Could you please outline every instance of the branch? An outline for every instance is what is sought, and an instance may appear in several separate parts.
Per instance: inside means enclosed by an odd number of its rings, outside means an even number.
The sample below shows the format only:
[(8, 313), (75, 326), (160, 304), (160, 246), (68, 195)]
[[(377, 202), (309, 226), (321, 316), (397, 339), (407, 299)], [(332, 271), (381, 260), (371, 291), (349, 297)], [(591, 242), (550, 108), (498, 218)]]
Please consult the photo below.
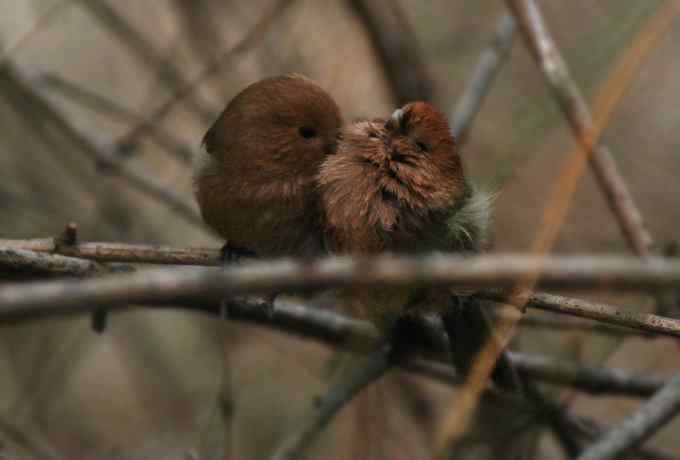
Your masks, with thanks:
[[(338, 346), (361, 352), (374, 349), (381, 344), (381, 336), (374, 326), (368, 322), (349, 318), (333, 312), (294, 302), (278, 299), (275, 304), (261, 298), (243, 298), (229, 297), (226, 302), (229, 319), (272, 328), (318, 341), (327, 345)], [(560, 385), (568, 385), (593, 394), (610, 393), (646, 397), (657, 391), (665, 382), (660, 378), (645, 376), (632, 376), (617, 370), (611, 370), (574, 363), (566, 363), (550, 358), (511, 352), (510, 357), (518, 370), (533, 378)], [(406, 370), (423, 374), (450, 384), (458, 384), (460, 379), (449, 366), (416, 359), (398, 364)], [(58, 273), (73, 275), (90, 274), (88, 264), (84, 270), (78, 262), (88, 262), (56, 255), (34, 254), (49, 261), (46, 266)], [(204, 301), (197, 297), (177, 298), (178, 305), (189, 310), (221, 317), (221, 308), (218, 301)], [(448, 344), (440, 344), (436, 350), (419, 350), (419, 355), (445, 361)], [(12, 251), (26, 253), (30, 258), (34, 255), (28, 251), (4, 249), (0, 253), (0, 264), (4, 263), (3, 259)], [(44, 308), (42, 314), (63, 313), (59, 308)], [(432, 336), (442, 335), (442, 331), (434, 330), (440, 326), (430, 325)], [(168, 302), (149, 302), (153, 305), (167, 306)], [(122, 266), (120, 270), (135, 270), (128, 266)], [(65, 271), (65, 267), (75, 268), (74, 272)], [(62, 268), (59, 264), (63, 259), (67, 262)], [(118, 306), (127, 309), (127, 304)]]
[[(112, 262), (217, 266), (221, 264), (219, 250), (202, 248), (176, 248), (165, 246), (140, 245), (100, 242), (77, 242), (72, 245), (57, 245), (54, 238), (26, 240), (0, 240), (0, 248), (56, 253), (66, 256), (90, 259), (100, 262)], [(641, 313), (625, 312), (615, 306), (551, 294), (536, 293), (523, 296), (528, 302), (527, 306), (557, 313), (583, 317), (647, 332), (678, 335), (678, 321), (660, 316)], [(507, 282), (500, 277), (513, 275), (502, 271), (513, 268), (508, 265), (513, 260), (518, 263), (524, 263), (526, 268), (533, 263), (531, 258), (507, 256), (487, 256), (480, 258), (472, 258), (463, 260), (477, 260), (483, 266), (487, 262), (492, 265), (474, 275), (476, 268), (462, 269), (462, 275), (475, 277), (487, 273), (497, 276), (498, 283)], [(598, 284), (606, 272), (598, 273), (598, 268), (592, 265), (592, 258), (552, 258), (556, 264), (562, 263), (562, 275), (572, 276), (573, 271), (577, 276), (592, 277), (591, 283)], [(625, 271), (628, 263), (634, 264), (628, 268), (637, 267), (651, 277), (650, 282), (654, 282), (654, 268), (658, 262), (664, 262), (667, 269), (674, 264), (673, 259), (651, 259), (648, 264), (634, 259), (621, 258), (617, 270)], [(507, 290), (490, 288), (478, 292), (477, 296), (499, 302), (507, 302), (511, 296)], [(557, 287), (575, 286), (577, 280), (552, 280)], [(436, 269), (437, 257), (430, 257), (431, 269)], [(482, 282), (493, 285), (494, 281), (477, 279), (469, 282)], [(438, 282), (433, 277), (442, 275), (430, 272), (430, 282)], [(605, 265), (618, 263), (614, 259), (610, 259)], [(666, 279), (664, 283), (673, 284), (673, 279)], [(462, 259), (448, 257), (449, 262)], [(463, 282), (462, 278), (450, 282)], [(458, 276), (454, 272), (446, 276)], [(607, 285), (603, 278), (601, 286)], [(640, 288), (645, 287), (640, 279)], [(596, 265), (607, 270), (602, 264)], [(626, 282), (619, 280), (619, 285)]]
[(131, 244), (104, 242), (77, 242), (72, 245), (59, 245), (55, 238), (44, 238), (46, 239), (8, 240), (0, 239), (0, 248), (27, 250), (43, 253), (53, 253), (73, 257), (95, 260), (99, 262), (143, 263), (152, 264), (218, 266), (222, 265), (221, 258), (221, 253), (220, 249), (198, 248), (179, 248), (157, 245)]
[(499, 23), (492, 41), (485, 49), (480, 56), (472, 76), (456, 106), (452, 118), (452, 130), (458, 145), (462, 146), (466, 141), (472, 124), (480, 110), (484, 100), (490, 89), (496, 77), (509, 56), (517, 27), (516, 22), (512, 15), (505, 14)]
[(432, 100), (434, 96), (434, 82), (427, 68), (427, 64), (416, 42), (414, 34), (397, 3), (393, 0), (381, 2), (377, 2), (370, 0), (349, 0), (348, 2), (362, 22), (371, 39), (383, 67), (385, 75), (390, 85), (391, 92), (394, 96), (398, 106), (416, 100)]
[(592, 147), (585, 141), (597, 130), (585, 99), (571, 76), (567, 65), (549, 32), (538, 7), (534, 0), (507, 0), (508, 5), (514, 14), (521, 28), (527, 46), (540, 67), (579, 142), (583, 143), (585, 148), (593, 152), (589, 157), (595, 174), (611, 208), (615, 215), (624, 234), (630, 245), (638, 255), (645, 257), (649, 255), (649, 250), (652, 240), (644, 226), (642, 217), (608, 148), (602, 144)]
[[(650, 332), (678, 336), (680, 321), (675, 319), (652, 314), (624, 311), (608, 304), (592, 302), (585, 300), (544, 293), (523, 293), (518, 295), (510, 289), (489, 289), (477, 293), (480, 297), (501, 302), (514, 301), (527, 307), (596, 320), (610, 324), (628, 327)], [(657, 258), (647, 260), (658, 260)]]
[(578, 460), (608, 460), (617, 458), (627, 450), (642, 443), (680, 412), (680, 374), (677, 374), (660, 390), (648, 401), (639, 408), (618, 427), (610, 430), (580, 456)]

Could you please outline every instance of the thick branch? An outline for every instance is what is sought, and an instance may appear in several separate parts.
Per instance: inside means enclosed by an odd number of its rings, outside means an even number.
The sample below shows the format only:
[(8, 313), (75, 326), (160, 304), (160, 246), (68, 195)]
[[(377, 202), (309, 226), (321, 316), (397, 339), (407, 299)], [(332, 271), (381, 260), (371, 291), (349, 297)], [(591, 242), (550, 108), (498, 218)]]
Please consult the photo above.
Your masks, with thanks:
[[(540, 270), (541, 284), (557, 288), (614, 287), (621, 289), (650, 289), (680, 285), (680, 262), (663, 258), (653, 258), (646, 261), (628, 257), (554, 257), (539, 259), (534, 257), (509, 255), (468, 257), (435, 255), (416, 257), (397, 257), (387, 255), (369, 259), (329, 258), (311, 262), (297, 262), (292, 260), (260, 261), (219, 270), (183, 267), (168, 269), (151, 269), (129, 274), (119, 274), (76, 282), (68, 280), (5, 285), (0, 290), (0, 316), (16, 316), (90, 309), (97, 305), (106, 306), (128, 303), (153, 303), (170, 302), (189, 297), (218, 300), (228, 295), (351, 286), (388, 286), (409, 285), (463, 287), (511, 287), (521, 278)], [(627, 313), (607, 305), (597, 304), (546, 294), (527, 294), (530, 306), (593, 318), (605, 322), (632, 327), (661, 334), (680, 336), (680, 321), (649, 314)], [(502, 301), (508, 294), (495, 292)]]
[[(578, 140), (585, 144), (583, 148), (592, 149), (586, 141), (596, 128), (586, 101), (570, 74), (568, 67), (546, 26), (540, 11), (534, 0), (507, 0), (508, 5), (517, 19), (528, 47), (540, 67), (568, 120)], [(589, 157), (597, 179), (622, 230), (630, 245), (638, 255), (645, 257), (649, 255), (649, 250), (652, 240), (644, 226), (642, 217), (618, 169), (611, 153), (607, 147), (601, 144), (594, 147), (592, 153)]]

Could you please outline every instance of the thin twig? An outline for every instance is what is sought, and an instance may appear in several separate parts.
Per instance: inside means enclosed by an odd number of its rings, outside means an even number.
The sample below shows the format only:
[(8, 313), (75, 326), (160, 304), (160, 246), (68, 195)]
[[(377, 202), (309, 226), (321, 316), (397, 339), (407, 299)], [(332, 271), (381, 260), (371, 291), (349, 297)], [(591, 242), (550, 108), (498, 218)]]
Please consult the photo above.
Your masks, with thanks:
[[(601, 324), (593, 320), (559, 317), (548, 317), (524, 314), (521, 319), (519, 325), (530, 328), (541, 329), (560, 332), (582, 332), (599, 334), (617, 337), (622, 337), (635, 336), (647, 338), (651, 338), (656, 337), (652, 334), (631, 328)], [(502, 313), (497, 313), (492, 316), (500, 321), (504, 319), (508, 316)]]
[(540, 309), (556, 313), (561, 313), (600, 321), (615, 325), (630, 327), (649, 332), (658, 332), (659, 328), (664, 329), (674, 330), (680, 321), (674, 319), (652, 314), (625, 311), (611, 305), (546, 293), (534, 293), (526, 292), (518, 294), (510, 290), (490, 289), (481, 291), (478, 295), (484, 298), (501, 302), (516, 302), (527, 307)]
[(640, 407), (619, 426), (606, 432), (596, 443), (591, 446), (580, 456), (578, 460), (608, 460), (616, 458), (628, 449), (639, 445), (661, 428), (680, 412), (680, 374), (677, 374), (660, 390), (649, 400)]
[(385, 74), (398, 105), (417, 100), (432, 100), (434, 96), (435, 86), (433, 79), (427, 68), (427, 64), (417, 44), (416, 38), (397, 2), (393, 1), (376, 2), (371, 0), (349, 0), (348, 2), (361, 20), (370, 37), (382, 64)]
[[(549, 32), (539, 9), (534, 0), (506, 0), (518, 21), (527, 45), (540, 67), (568, 120), (577, 138), (580, 142), (593, 134), (596, 130), (596, 126), (585, 99), (570, 74), (569, 68)], [(593, 147), (585, 145), (588, 149), (593, 148), (590, 160), (595, 174), (611, 208), (614, 213), (629, 244), (638, 255), (645, 257), (649, 254), (649, 248), (652, 243), (651, 237), (644, 226), (642, 217), (608, 148), (602, 144), (597, 144)]]
[[(645, 262), (629, 257), (555, 257), (544, 259), (513, 255), (468, 257), (435, 255), (416, 257), (399, 257), (386, 255), (367, 259), (337, 258), (333, 257), (312, 262), (297, 262), (292, 260), (260, 261), (220, 270), (205, 268), (180, 267), (151, 269), (129, 274), (119, 274), (76, 282), (65, 280), (5, 285), (0, 291), (0, 316), (11, 316), (75, 310), (88, 310), (99, 304), (105, 306), (123, 303), (168, 302), (189, 296), (215, 300), (225, 296), (262, 292), (356, 286), (396, 286), (406, 284), (428, 286), (472, 287), (511, 286), (520, 278), (534, 272), (539, 263), (542, 268), (541, 284), (558, 288), (615, 287), (622, 289), (648, 289), (680, 285), (680, 261), (670, 261), (664, 258), (652, 258)], [(603, 322), (628, 326), (666, 335), (680, 336), (680, 320), (639, 313), (626, 313), (610, 306), (576, 301), (546, 294), (525, 295), (532, 306), (560, 312), (595, 318)]]
[(75, 127), (71, 122), (68, 117), (42, 96), (28, 83), (28, 79), (22, 76), (17, 69), (6, 64), (0, 70), (0, 83), (12, 89), (11, 96), (15, 98), (17, 104), (22, 104), (31, 108), (33, 117), (40, 120), (56, 129), (106, 172), (113, 174), (126, 181), (134, 188), (154, 198), (169, 207), (186, 220), (202, 228), (206, 228), (194, 205), (179, 194), (172, 188), (168, 187), (161, 183), (149, 172), (144, 170), (141, 165), (120, 161), (114, 151)]
[[(222, 52), (207, 63), (197, 76), (176, 86), (169, 97), (140, 124), (132, 128), (128, 134), (118, 143), (124, 145), (134, 144), (147, 131), (149, 127), (158, 125), (172, 109), (177, 104), (191, 95), (200, 84), (212, 76), (218, 73), (228, 59), (249, 50), (254, 44), (261, 43), (264, 36), (275, 20), (294, 4), (296, 0), (279, 0), (271, 9), (259, 19), (256, 23), (239, 41)], [(210, 120), (214, 114), (210, 113), (205, 120)]]
[(61, 246), (55, 243), (55, 238), (21, 240), (15, 239), (0, 239), (0, 248), (18, 249), (59, 254), (67, 256), (94, 260), (100, 262), (140, 263), (153, 264), (182, 265), (215, 266), (223, 265), (220, 249), (200, 248), (180, 248), (157, 245), (116, 243), (112, 242), (81, 242), (68, 246)]
[(115, 101), (66, 79), (54, 73), (46, 73), (41, 76), (39, 81), (60, 92), (74, 101), (92, 109), (102, 112), (125, 123), (141, 126), (148, 132), (150, 137), (162, 148), (186, 164), (190, 164), (195, 156), (195, 149), (164, 129), (158, 124), (150, 124), (143, 117), (124, 107)]
[(457, 103), (452, 118), (452, 130), (458, 145), (465, 145), (471, 126), (480, 110), (485, 98), (489, 92), (496, 77), (510, 54), (517, 26), (513, 15), (507, 14), (502, 17), (497, 27), (495, 34), (491, 42), (483, 51), (477, 63), (472, 76)]
[(391, 368), (390, 351), (389, 347), (382, 347), (367, 356), (358, 363), (349, 363), (350, 368), (347, 373), (343, 373), (321, 400), (319, 406), (312, 408), (312, 412), (305, 417), (283, 440), (272, 456), (272, 460), (288, 460), (297, 459), (301, 457), (309, 445), (318, 434), (323, 431), (337, 413), (352, 400), (362, 390), (384, 375)]

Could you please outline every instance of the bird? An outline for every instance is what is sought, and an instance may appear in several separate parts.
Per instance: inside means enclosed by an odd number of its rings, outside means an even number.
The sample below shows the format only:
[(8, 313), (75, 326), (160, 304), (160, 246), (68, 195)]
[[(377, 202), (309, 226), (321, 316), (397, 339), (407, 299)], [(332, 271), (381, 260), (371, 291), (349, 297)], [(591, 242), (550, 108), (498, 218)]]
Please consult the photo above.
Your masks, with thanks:
[[(416, 101), (397, 109), (386, 119), (361, 120), (344, 127), (336, 154), (326, 158), (319, 171), (318, 186), (325, 217), (324, 244), (330, 253), (360, 256), (390, 253), (452, 252), (463, 255), (479, 253), (487, 249), (492, 197), (478, 188), (466, 177), (461, 159), (447, 119), (436, 107), (427, 102)], [(491, 324), (470, 291), (452, 291), (447, 288), (420, 289), (406, 286), (402, 288), (355, 288), (340, 294), (347, 312), (358, 318), (369, 320), (388, 336), (405, 328), (399, 326), (400, 320), (414, 314), (436, 311), (443, 313), (444, 324), (452, 345), (452, 357), (457, 369), (467, 372), (480, 348), (491, 335)], [(494, 373), (495, 379), (514, 386), (514, 373), (503, 364)]]
[(226, 240), (223, 250), (224, 260), (231, 261), (247, 255), (269, 258), (286, 256), (315, 257), (323, 252), (321, 209), (316, 184), (318, 170), (325, 158), (336, 151), (342, 120), (340, 111), (332, 96), (311, 79), (299, 74), (287, 74), (263, 79), (249, 85), (232, 99), (203, 137), (202, 150), (194, 171), (194, 190), (203, 221)]

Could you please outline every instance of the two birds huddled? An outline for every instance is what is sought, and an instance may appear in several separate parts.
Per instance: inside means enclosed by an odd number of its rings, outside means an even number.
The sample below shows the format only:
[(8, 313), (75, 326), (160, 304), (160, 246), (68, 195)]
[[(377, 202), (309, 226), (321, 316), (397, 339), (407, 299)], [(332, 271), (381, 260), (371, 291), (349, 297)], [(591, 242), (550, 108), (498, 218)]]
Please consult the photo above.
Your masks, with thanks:
[[(262, 80), (247, 87), (232, 100), (205, 136), (203, 143), (207, 153), (199, 164), (195, 177), (196, 196), (205, 222), (226, 239), (227, 256), (237, 256), (251, 251), (263, 258), (286, 256), (311, 257), (327, 254), (371, 255), (384, 252), (417, 253), (436, 251), (474, 253), (484, 249), (489, 211), (489, 197), (473, 188), (467, 179), (446, 117), (428, 102), (414, 102), (397, 109), (386, 119), (372, 119), (343, 125), (340, 110), (330, 95), (314, 82), (300, 75), (287, 75)], [(429, 305), (450, 305), (451, 293), (445, 289), (376, 289), (360, 288), (345, 294), (347, 312), (357, 317), (371, 320), (385, 332), (407, 311), (421, 311)], [(472, 333), (461, 318), (453, 328), (453, 333), (464, 336)], [(473, 308), (470, 328), (476, 328), (478, 308)]]

